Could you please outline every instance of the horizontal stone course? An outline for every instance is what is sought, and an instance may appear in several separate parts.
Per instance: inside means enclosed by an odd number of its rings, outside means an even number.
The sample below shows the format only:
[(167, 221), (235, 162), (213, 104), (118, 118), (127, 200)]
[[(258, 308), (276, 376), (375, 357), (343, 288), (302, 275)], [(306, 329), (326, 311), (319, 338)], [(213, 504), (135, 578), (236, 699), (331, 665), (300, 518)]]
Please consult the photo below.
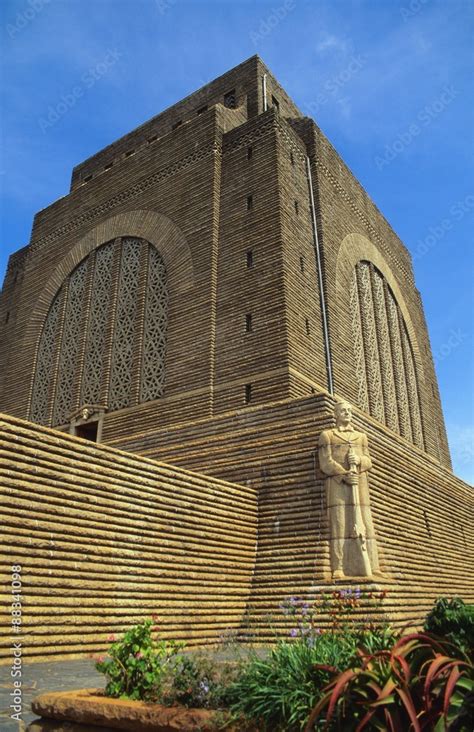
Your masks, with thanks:
[[(23, 607), (23, 652), (26, 659), (37, 659), (49, 655), (67, 655), (105, 649), (105, 638), (157, 612), (164, 635), (188, 639), (191, 644), (214, 642), (229, 628), (241, 627), (255, 559), (257, 516), (256, 492), (249, 486), (240, 486), (102, 446), (2, 415), (0, 422), (0, 485), (2, 493), (4, 548), (2, 552), (2, 608), (9, 609), (8, 588), (11, 565), (21, 564)], [(7, 631), (2, 642), (1, 658), (9, 659), (9, 615), (3, 612), (0, 620)]]

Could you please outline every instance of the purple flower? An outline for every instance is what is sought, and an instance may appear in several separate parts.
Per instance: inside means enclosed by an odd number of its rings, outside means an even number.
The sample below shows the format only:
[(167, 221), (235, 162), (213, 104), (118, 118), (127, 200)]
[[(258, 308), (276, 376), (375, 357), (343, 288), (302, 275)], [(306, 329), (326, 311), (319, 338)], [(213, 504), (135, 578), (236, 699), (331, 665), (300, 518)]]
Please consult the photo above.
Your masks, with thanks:
[(359, 599), (361, 595), (361, 592), (360, 587), (356, 587), (355, 590), (355, 595), (356, 599)]
[(290, 632), (290, 636), (292, 637), (296, 637), (298, 634), (298, 630), (297, 628), (293, 628)]

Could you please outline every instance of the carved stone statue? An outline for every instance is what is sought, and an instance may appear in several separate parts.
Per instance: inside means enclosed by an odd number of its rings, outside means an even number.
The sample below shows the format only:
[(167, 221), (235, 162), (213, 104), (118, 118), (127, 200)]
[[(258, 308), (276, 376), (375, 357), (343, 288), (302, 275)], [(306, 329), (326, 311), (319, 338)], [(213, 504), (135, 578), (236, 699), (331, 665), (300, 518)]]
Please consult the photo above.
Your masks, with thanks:
[(352, 407), (347, 401), (335, 404), (335, 415), (336, 427), (322, 432), (319, 439), (319, 458), (321, 470), (326, 476), (326, 495), (329, 519), (331, 568), (334, 580), (341, 579), (345, 576), (370, 576), (375, 573), (379, 573), (378, 555), (370, 508), (368, 481), (368, 472), (372, 467), (366, 434), (355, 430), (352, 425)]

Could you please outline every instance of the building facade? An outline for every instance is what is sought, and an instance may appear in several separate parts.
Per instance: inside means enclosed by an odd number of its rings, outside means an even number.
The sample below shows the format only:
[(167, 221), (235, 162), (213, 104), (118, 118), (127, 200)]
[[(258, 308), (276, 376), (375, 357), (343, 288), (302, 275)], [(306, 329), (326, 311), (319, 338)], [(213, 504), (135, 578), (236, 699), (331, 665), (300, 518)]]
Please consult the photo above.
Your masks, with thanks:
[(73, 170), (70, 193), (36, 215), (29, 244), (10, 257), (0, 305), (0, 411), (21, 419), (249, 487), (259, 494), (259, 538), (251, 595), (257, 614), (297, 586), (302, 592), (328, 580), (327, 523), (316, 447), (319, 432), (330, 425), (334, 398), (345, 398), (356, 407), (356, 424), (368, 434), (375, 461), (371, 489), (375, 524), (386, 581), (398, 589), (393, 613), (414, 587), (413, 607), (425, 608), (436, 595), (437, 541), (449, 541), (451, 558), (441, 561), (446, 592), (469, 592), (464, 568), (453, 556), (465, 557), (472, 528), (472, 492), (453, 476), (428, 333), (408, 251), (313, 120), (303, 116), (260, 59), (254, 56), (88, 159)]

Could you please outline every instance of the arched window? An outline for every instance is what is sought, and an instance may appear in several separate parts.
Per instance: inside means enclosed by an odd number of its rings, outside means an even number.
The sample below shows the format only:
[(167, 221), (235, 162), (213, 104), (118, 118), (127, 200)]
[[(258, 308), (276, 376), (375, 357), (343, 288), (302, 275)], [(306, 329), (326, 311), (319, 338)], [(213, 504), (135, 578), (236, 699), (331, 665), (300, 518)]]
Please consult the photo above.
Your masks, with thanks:
[(424, 449), (424, 442), (416, 366), (411, 343), (403, 316), (393, 293), (382, 274), (370, 261), (360, 261), (354, 268), (350, 294), (354, 356), (358, 390), (358, 406), (418, 446)]
[(64, 281), (47, 314), (38, 346), (30, 412), (31, 421), (56, 426), (66, 424), (74, 412), (85, 405), (111, 411), (159, 398), (164, 391), (168, 296), (166, 269), (161, 256), (152, 245), (141, 239), (125, 237), (104, 244), (85, 258)]

